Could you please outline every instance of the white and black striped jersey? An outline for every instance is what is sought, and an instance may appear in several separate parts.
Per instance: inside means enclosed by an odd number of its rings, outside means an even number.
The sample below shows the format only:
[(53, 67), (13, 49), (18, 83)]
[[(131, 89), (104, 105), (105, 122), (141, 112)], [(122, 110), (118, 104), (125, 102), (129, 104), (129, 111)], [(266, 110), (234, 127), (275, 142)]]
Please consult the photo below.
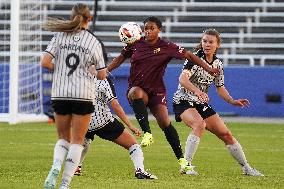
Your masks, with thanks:
[(94, 98), (94, 87), (95, 83), (94, 76), (89, 70), (92, 64), (98, 70), (106, 68), (101, 44), (95, 36), (88, 30), (82, 30), (76, 33), (58, 32), (56, 33), (50, 42), (45, 51), (50, 54), (54, 57), (54, 69), (53, 78), (51, 99), (54, 100), (58, 99), (61, 100), (73, 100), (92, 101)]
[[(188, 71), (189, 69), (192, 74), (192, 75), (189, 79), (190, 82), (196, 87), (203, 92), (208, 93), (208, 90), (211, 84), (214, 83), (216, 87), (220, 87), (224, 85), (224, 75), (223, 64), (215, 55), (213, 61), (214, 62), (209, 63), (206, 61), (204, 51), (200, 50), (195, 54), (202, 60), (206, 63), (208, 63), (210, 67), (214, 68), (218, 68), (220, 70), (220, 74), (217, 76), (212, 76), (201, 67), (192, 63), (192, 62), (186, 60), (183, 67), (183, 70), (187, 69)], [(183, 87), (179, 84), (177, 91), (174, 93), (173, 102), (173, 103), (178, 104), (179, 104), (180, 100), (192, 101), (197, 103), (201, 103), (197, 96), (192, 92)]]
[(108, 79), (101, 80), (97, 80), (95, 90), (96, 88), (95, 94), (95, 98), (93, 103), (94, 105), (94, 112), (93, 112), (91, 121), (89, 125), (89, 130), (97, 130), (103, 127), (109, 123), (114, 121), (114, 118), (108, 105), (113, 99), (117, 99), (116, 93), (114, 87), (114, 85), (110, 78), (106, 78)]

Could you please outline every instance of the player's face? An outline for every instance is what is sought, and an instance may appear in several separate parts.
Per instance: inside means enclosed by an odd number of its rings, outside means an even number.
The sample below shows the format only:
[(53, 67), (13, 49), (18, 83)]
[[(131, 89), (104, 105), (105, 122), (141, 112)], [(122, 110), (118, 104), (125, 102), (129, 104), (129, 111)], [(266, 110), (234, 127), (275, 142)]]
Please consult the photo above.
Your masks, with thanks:
[(217, 41), (217, 37), (214, 35), (209, 35), (205, 34), (202, 38), (202, 42), (201, 40), (203, 50), (206, 56), (207, 55), (213, 55), (217, 49), (218, 47), (219, 49), (219, 45)]
[(155, 22), (147, 21), (149, 22), (146, 22), (144, 26), (145, 40), (148, 42), (154, 42), (158, 39), (158, 35), (160, 31), (160, 29), (158, 27)]

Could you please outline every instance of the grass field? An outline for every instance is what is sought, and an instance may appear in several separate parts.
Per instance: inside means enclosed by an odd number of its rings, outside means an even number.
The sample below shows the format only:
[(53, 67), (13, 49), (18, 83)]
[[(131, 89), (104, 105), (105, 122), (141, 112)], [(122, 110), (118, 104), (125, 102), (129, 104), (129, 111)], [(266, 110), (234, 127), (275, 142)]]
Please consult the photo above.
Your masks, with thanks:
[[(284, 124), (251, 124), (229, 123), (228, 125), (234, 135), (242, 145), (246, 153), (247, 158), (252, 165), (264, 173), (266, 177), (253, 177), (243, 176), (240, 168), (233, 160), (224, 146), (216, 137), (207, 132), (202, 139), (194, 161), (196, 168), (200, 175), (196, 176), (180, 175), (178, 171), (179, 168), (175, 158), (162, 132), (153, 121), (152, 126), (155, 142), (153, 146), (143, 149), (145, 158), (145, 167), (152, 173), (158, 176), (159, 180), (138, 180), (134, 178), (133, 166), (127, 151), (116, 145), (110, 142), (96, 138), (86, 158), (83, 171), (84, 175), (79, 177), (75, 176), (71, 185), (72, 189), (90, 189), (113, 188), (118, 189), (122, 188), (129, 189), (170, 189), (189, 188), (193, 189), (206, 188), (213, 188), (224, 189), (228, 188), (241, 189), (253, 188), (258, 189), (284, 189)], [(54, 125), (45, 123), (9, 125), (0, 122), (0, 189), (38, 189), (43, 188), (43, 183), (52, 163), (53, 147), (56, 141), (56, 134)], [(181, 142), (184, 148), (185, 140), (190, 130), (181, 124), (174, 123), (180, 135)]]

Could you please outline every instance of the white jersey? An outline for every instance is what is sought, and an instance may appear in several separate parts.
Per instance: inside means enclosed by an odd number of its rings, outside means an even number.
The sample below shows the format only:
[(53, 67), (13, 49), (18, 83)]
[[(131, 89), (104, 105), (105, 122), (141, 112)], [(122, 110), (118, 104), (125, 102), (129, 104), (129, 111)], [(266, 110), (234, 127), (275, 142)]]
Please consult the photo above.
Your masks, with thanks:
[(117, 97), (115, 91), (113, 82), (108, 77), (107, 79), (101, 80), (97, 80), (95, 89), (96, 89), (95, 93), (94, 106), (94, 112), (92, 115), (92, 119), (89, 125), (89, 130), (97, 130), (102, 128), (108, 124), (109, 123), (114, 121), (114, 118), (108, 105), (113, 99), (117, 99)]
[[(201, 67), (190, 62), (191, 61), (186, 60), (183, 67), (183, 70), (187, 69), (188, 71), (189, 69), (192, 74), (192, 75), (189, 79), (190, 82), (201, 91), (208, 94), (208, 90), (211, 84), (214, 83), (216, 87), (220, 87), (224, 85), (224, 75), (223, 64), (215, 55), (213, 61), (214, 62), (210, 63), (206, 62), (204, 52), (200, 49), (196, 54), (197, 56), (211, 67), (213, 68), (217, 68), (220, 70), (220, 74), (217, 76), (212, 76)], [(201, 102), (196, 95), (192, 92), (183, 87), (179, 84), (177, 91), (174, 93), (173, 102), (173, 103), (178, 104), (179, 104), (181, 100), (192, 101), (192, 102), (201, 103)]]
[(102, 48), (101, 44), (94, 35), (89, 30), (83, 30), (77, 33), (57, 32), (52, 39), (47, 47), (48, 48), (44, 51), (50, 54), (55, 58), (54, 63), (54, 69), (52, 86), (51, 99), (54, 100), (69, 100), (92, 101), (94, 98), (94, 86), (95, 84), (94, 75), (89, 72), (91, 65), (95, 66), (97, 70), (106, 68), (103, 56)]

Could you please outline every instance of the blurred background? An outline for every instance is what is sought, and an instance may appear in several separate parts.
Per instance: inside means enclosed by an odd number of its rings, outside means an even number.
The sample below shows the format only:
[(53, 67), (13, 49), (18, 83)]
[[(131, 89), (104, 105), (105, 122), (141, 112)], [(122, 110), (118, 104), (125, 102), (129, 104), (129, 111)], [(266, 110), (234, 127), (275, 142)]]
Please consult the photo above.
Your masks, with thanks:
[[(39, 64), (41, 54), (45, 49), (52, 36), (51, 32), (43, 31), (41, 25), (48, 16), (69, 19), (70, 11), (74, 4), (80, 2), (88, 4), (95, 18), (93, 23), (89, 27), (104, 44), (110, 61), (119, 54), (124, 45), (119, 39), (118, 32), (121, 25), (130, 21), (136, 22), (142, 26), (142, 21), (149, 16), (158, 16), (163, 22), (163, 30), (161, 36), (191, 51), (200, 41), (203, 31), (208, 28), (214, 28), (221, 33), (222, 43), (217, 56), (223, 61), (225, 68), (225, 85), (233, 98), (248, 98), (251, 102), (250, 108), (243, 109), (229, 105), (217, 96), (215, 88), (211, 87), (209, 94), (211, 104), (217, 112), (224, 116), (261, 117), (268, 118), (284, 118), (284, 107), (283, 103), (284, 83), (284, 0), (278, 0), (160, 0), (136, 0), (101, 0), (97, 1), (49, 0), (0, 0), (0, 121), (6, 121), (12, 123), (47, 119), (44, 113), (50, 113), (50, 93), (52, 74), (46, 70), (42, 70)], [(129, 115), (133, 113), (126, 99), (127, 79), (129, 72), (129, 60), (112, 73), (115, 80), (117, 94), (122, 106)], [(172, 60), (168, 67), (164, 78), (167, 87), (168, 95), (169, 112), (172, 113), (172, 97), (178, 85), (178, 79), (182, 66), (182, 61)]]

